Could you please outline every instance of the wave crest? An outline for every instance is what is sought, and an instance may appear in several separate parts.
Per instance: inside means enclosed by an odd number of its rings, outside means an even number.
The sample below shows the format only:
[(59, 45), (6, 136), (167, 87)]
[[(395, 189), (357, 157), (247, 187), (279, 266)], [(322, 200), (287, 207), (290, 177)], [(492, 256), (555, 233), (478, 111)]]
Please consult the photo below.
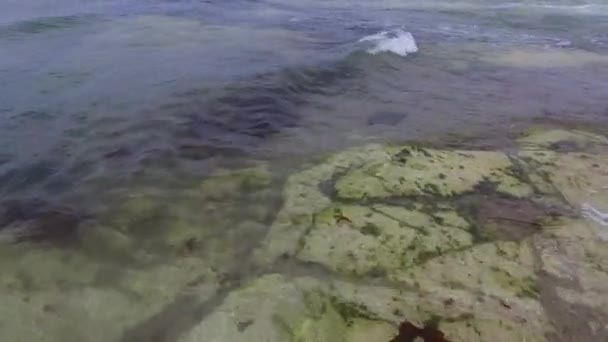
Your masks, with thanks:
[(372, 54), (376, 54), (384, 52), (390, 52), (404, 57), (409, 54), (416, 53), (418, 49), (416, 42), (412, 34), (402, 29), (394, 29), (392, 30), (384, 31), (361, 38), (358, 42), (368, 42), (374, 44), (373, 47), (369, 48), (367, 51)]

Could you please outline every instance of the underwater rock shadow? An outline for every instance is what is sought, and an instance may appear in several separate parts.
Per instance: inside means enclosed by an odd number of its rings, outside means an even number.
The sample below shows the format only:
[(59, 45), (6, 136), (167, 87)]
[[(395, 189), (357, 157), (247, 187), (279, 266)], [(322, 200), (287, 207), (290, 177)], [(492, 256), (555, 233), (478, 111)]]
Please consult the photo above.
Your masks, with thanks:
[(70, 208), (51, 204), (42, 200), (36, 199), (28, 199), (26, 200), (8, 200), (0, 203), (0, 233), (5, 233), (12, 237), (15, 243), (28, 242), (40, 243), (47, 242), (66, 242), (75, 239), (80, 225), (88, 216), (77, 212)]
[[(205, 96), (204, 92), (190, 92), (181, 96), (182, 103), (165, 105), (165, 108), (174, 112), (183, 119), (175, 134), (178, 141), (178, 153), (184, 157), (206, 155), (216, 149), (220, 152), (236, 152), (254, 146), (287, 128), (297, 127), (300, 120), (299, 107), (309, 103), (305, 96), (316, 95), (329, 95), (341, 91), (344, 86), (341, 82), (355, 77), (358, 73), (356, 67), (347, 60), (327, 66), (317, 67), (301, 67), (282, 70), (276, 73), (262, 74), (252, 78), (240, 81), (224, 89), (221, 94), (206, 101), (197, 98)], [(199, 150), (205, 153), (194, 152)]]

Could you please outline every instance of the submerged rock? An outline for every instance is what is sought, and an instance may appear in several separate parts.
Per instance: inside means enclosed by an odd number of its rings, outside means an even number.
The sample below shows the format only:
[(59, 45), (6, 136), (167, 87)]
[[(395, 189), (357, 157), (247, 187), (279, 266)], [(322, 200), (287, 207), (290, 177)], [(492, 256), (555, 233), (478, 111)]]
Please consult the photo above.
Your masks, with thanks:
[[(288, 180), (284, 192), (284, 203), (267, 237), (256, 252), (256, 261), (263, 266), (280, 260), (318, 265), (336, 276), (356, 276), (357, 282), (331, 281), (334, 295), (367, 308), (370, 317), (422, 334), (432, 320), (441, 337), (451, 341), (491, 340), (506, 341), (542, 341), (565, 332), (561, 327), (569, 324), (567, 315), (556, 313), (565, 308), (591, 318), (595, 328), (591, 329), (578, 318), (580, 334), (593, 339), (603, 335), (602, 320), (605, 314), (599, 307), (608, 285), (600, 280), (605, 274), (598, 261), (608, 261), (597, 245), (604, 243), (591, 233), (601, 228), (591, 228), (575, 211), (588, 201), (601, 210), (608, 207), (602, 185), (608, 184), (608, 154), (604, 154), (606, 138), (585, 132), (556, 130), (534, 132), (518, 141), (523, 149), (512, 155), (489, 151), (441, 150), (412, 146), (385, 146), (373, 145), (340, 153), (294, 175)], [(589, 285), (583, 290), (557, 286), (561, 278), (551, 273), (569, 270), (568, 277)], [(566, 254), (575, 267), (568, 267), (560, 249), (554, 249), (555, 243), (570, 248)], [(586, 243), (574, 245), (574, 241), (581, 241), (582, 227), (587, 227)], [(584, 254), (593, 255), (596, 261), (585, 260)], [(383, 285), (364, 285), (369, 282)]]
[(271, 217), (275, 192), (271, 189), (272, 178), (266, 166), (260, 165), (255, 167), (233, 170), (220, 170), (186, 190), (161, 192), (153, 190), (132, 191), (104, 216), (104, 227), (136, 240), (139, 249), (158, 257), (193, 256), (203, 257), (214, 264), (223, 265), (233, 264), (250, 247), (245, 242), (262, 234), (266, 223)]
[(299, 278), (291, 280), (277, 274), (270, 274), (253, 281), (246, 286), (229, 294), (215, 311), (207, 317), (184, 338), (180, 342), (210, 341), (233, 341), (302, 342), (306, 341), (325, 342), (346, 342), (387, 341), (395, 335), (396, 329), (389, 323), (368, 317), (366, 313), (355, 305), (341, 301), (338, 297), (332, 295), (328, 285), (312, 278)]
[(55, 205), (39, 200), (32, 199), (30, 200), (11, 200), (0, 203), (0, 234), (6, 239), (16, 242), (63, 242), (75, 239), (79, 225), (85, 220), (86, 215), (77, 212), (71, 208)]
[[(125, 333), (135, 326), (161, 313), (165, 307), (178, 300), (187, 291), (192, 294), (191, 302), (203, 301), (214, 295), (218, 283), (216, 274), (207, 268), (201, 267), (200, 260), (193, 259), (159, 265), (143, 267), (134, 267), (130, 265), (108, 264), (91, 258), (78, 251), (55, 248), (39, 249), (19, 244), (3, 250), (0, 254), (0, 265), (3, 270), (0, 280), (0, 316), (2, 324), (0, 331), (0, 341), (119, 341)], [(16, 255), (24, 255), (20, 260)], [(25, 247), (30, 249), (24, 253)]]
[[(271, 206), (271, 175), (264, 165), (248, 169), (224, 170), (185, 190), (162, 192), (151, 190), (131, 191), (128, 195), (114, 201), (112, 208), (102, 215), (92, 218), (75, 243), (68, 246), (31, 244), (31, 238), (19, 244), (4, 244), (0, 250), (0, 266), (3, 270), (0, 280), (0, 341), (131, 341), (176, 340), (182, 333), (179, 328), (198, 314), (222, 287), (235, 287), (252, 243), (264, 233)], [(13, 221), (31, 218), (12, 206), (4, 217)], [(38, 209), (34, 218), (45, 217), (46, 210)]]
[(384, 160), (366, 163), (348, 172), (337, 180), (335, 187), (337, 197), (341, 199), (354, 200), (384, 198), (404, 196), (440, 196), (447, 197), (472, 192), (477, 188), (486, 184), (496, 188), (498, 192), (517, 197), (524, 197), (531, 194), (531, 188), (520, 179), (511, 160), (503, 153), (487, 151), (445, 151), (423, 148), (415, 146), (386, 147)]
[(322, 264), (337, 272), (361, 275), (394, 275), (419, 263), (441, 254), (471, 246), (473, 241), (469, 223), (452, 210), (439, 210), (432, 215), (422, 212), (419, 205), (410, 209), (396, 206), (374, 205), (369, 207), (349, 205), (336, 206), (323, 210), (314, 217), (315, 223), (301, 241), (301, 245), (296, 256), (303, 261), (310, 261)]
[(200, 189), (205, 197), (210, 198), (224, 198), (228, 196), (241, 196), (246, 193), (266, 188), (272, 183), (272, 175), (265, 165), (258, 166), (244, 169), (216, 171), (210, 178), (201, 183)]
[(602, 223), (588, 218), (591, 206), (600, 213), (608, 209), (608, 145), (603, 137), (581, 131), (534, 131), (519, 140), (520, 150), (512, 155), (490, 151), (442, 150), (418, 147), (370, 145), (336, 154), (291, 176), (284, 186), (282, 208), (272, 216), (273, 180), (264, 166), (240, 170), (224, 170), (187, 190), (169, 194), (150, 191), (132, 192), (101, 224), (105, 229), (87, 229), (82, 238), (83, 250), (54, 247), (50, 249), (35, 248), (25, 254), (28, 243), (10, 245), (0, 251), (1, 322), (11, 328), (0, 330), (0, 340), (97, 341), (271, 341), (316, 342), (487, 341), (608, 340), (608, 294), (608, 242), (601, 239)]
[[(556, 328), (555, 335), (565, 340), (608, 340), (608, 312), (605, 298), (608, 298), (608, 269), (604, 266), (608, 261), (608, 242), (602, 238), (605, 234), (605, 228), (602, 223), (589, 216), (589, 206), (603, 212), (608, 206), (608, 139), (602, 136), (580, 131), (551, 131), (532, 134), (519, 140), (522, 147), (520, 155), (528, 167), (527, 172), (532, 175), (537, 187), (546, 189), (544, 193), (561, 196), (573, 210), (571, 217), (552, 226), (534, 240), (534, 245), (540, 259), (540, 263), (546, 283), (545, 300), (548, 312)], [(567, 151), (543, 151), (544, 147), (567, 145), (575, 147)]]

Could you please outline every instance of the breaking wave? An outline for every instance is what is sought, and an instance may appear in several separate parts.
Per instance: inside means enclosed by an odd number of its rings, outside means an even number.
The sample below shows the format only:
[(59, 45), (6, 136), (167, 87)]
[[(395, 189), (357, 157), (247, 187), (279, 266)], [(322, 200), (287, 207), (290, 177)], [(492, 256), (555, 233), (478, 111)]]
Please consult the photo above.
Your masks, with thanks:
[(387, 52), (393, 53), (404, 57), (409, 54), (416, 53), (418, 49), (415, 39), (411, 33), (399, 28), (400, 29), (395, 29), (386, 31), (382, 31), (378, 33), (364, 37), (359, 40), (360, 43), (370, 43), (374, 45), (366, 50), (372, 54)]

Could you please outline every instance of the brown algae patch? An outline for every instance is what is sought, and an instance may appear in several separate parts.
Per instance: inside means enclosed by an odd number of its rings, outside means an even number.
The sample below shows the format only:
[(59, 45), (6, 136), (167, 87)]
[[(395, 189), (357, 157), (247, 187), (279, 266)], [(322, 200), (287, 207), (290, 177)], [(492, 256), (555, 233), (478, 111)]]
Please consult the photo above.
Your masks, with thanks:
[(443, 333), (436, 328), (431, 325), (428, 325), (421, 328), (415, 325), (408, 321), (405, 321), (400, 324), (399, 328), (399, 332), (397, 336), (393, 338), (390, 342), (413, 342), (419, 339), (426, 342), (449, 342), (445, 337)]

